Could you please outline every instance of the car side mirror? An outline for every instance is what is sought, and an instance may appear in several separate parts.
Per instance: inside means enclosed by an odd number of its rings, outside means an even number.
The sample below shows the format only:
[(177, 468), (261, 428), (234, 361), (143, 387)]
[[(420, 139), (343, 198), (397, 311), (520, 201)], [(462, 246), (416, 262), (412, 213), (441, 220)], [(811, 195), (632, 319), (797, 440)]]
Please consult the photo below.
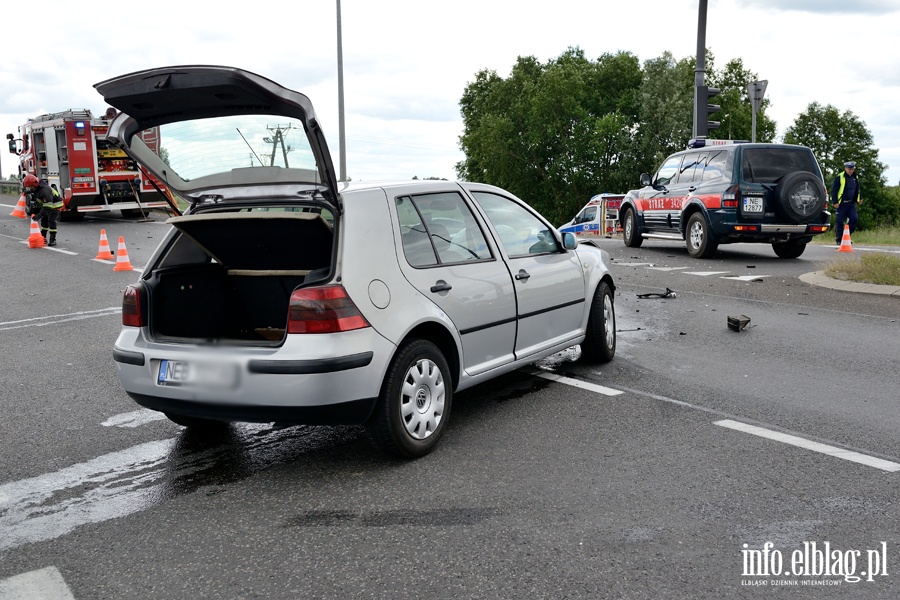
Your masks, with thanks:
[(642, 173), (640, 176), (640, 183), (641, 187), (646, 187), (650, 186), (652, 182), (649, 174), (647, 173)]
[(8, 142), (9, 153), (18, 154), (17, 144), (15, 139), (11, 138), (10, 138)]
[(563, 245), (566, 250), (571, 250), (576, 248), (578, 244), (577, 240), (574, 234), (570, 232), (564, 232), (562, 238), (563, 236)]

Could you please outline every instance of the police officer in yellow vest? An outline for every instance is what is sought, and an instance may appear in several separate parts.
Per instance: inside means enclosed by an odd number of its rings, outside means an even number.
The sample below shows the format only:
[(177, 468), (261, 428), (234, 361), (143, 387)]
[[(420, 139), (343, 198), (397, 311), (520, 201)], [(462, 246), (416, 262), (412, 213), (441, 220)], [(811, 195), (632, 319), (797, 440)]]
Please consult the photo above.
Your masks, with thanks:
[(844, 164), (844, 171), (836, 177), (831, 187), (831, 195), (832, 203), (836, 211), (836, 223), (835, 227), (836, 243), (841, 244), (844, 227), (844, 221), (848, 222), (851, 235), (855, 230), (858, 220), (857, 205), (862, 203), (859, 183), (855, 172), (856, 162), (849, 161)]
[(26, 192), (31, 195), (35, 209), (32, 213), (32, 219), (41, 223), (41, 233), (46, 239), (49, 232), (48, 246), (56, 246), (57, 224), (64, 203), (58, 191), (40, 180), (34, 174), (28, 174), (22, 182)]

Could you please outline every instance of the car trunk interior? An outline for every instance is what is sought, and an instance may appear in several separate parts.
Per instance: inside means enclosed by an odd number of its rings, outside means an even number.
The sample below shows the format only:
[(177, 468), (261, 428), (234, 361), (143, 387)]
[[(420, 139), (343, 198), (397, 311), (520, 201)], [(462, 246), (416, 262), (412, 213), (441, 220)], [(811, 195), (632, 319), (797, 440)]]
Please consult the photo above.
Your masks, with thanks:
[(292, 291), (305, 283), (324, 279), (328, 275), (333, 247), (332, 226), (317, 212), (271, 211), (204, 213), (173, 218), (168, 221), (179, 231), (160, 263), (147, 280), (151, 331), (155, 338), (184, 339), (192, 341), (278, 344), (285, 336), (289, 301)]

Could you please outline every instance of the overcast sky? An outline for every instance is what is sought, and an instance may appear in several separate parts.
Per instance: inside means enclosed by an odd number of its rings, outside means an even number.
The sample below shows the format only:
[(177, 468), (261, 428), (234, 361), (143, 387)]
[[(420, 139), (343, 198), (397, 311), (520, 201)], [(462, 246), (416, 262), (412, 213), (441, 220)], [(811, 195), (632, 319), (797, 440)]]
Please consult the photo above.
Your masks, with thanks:
[[(482, 68), (506, 77), (518, 56), (534, 56), (542, 62), (558, 57), (571, 45), (582, 48), (589, 59), (620, 51), (632, 52), (642, 63), (669, 51), (678, 59), (696, 55), (699, 0), (633, 0), (628, 2), (555, 0), (536, 9), (533, 3), (486, 1), (342, 0), (347, 175), (354, 180), (455, 177), (454, 165), (463, 158), (457, 141), (463, 129), (458, 104), (465, 87)], [(31, 116), (73, 108), (89, 108), (98, 116), (107, 108), (92, 85), (107, 78), (147, 68), (188, 64), (213, 64), (243, 67), (308, 95), (316, 108), (338, 168), (338, 123), (336, 5), (334, 1), (198, 2), (163, 0), (129, 4), (83, 0), (50, 0), (39, 4), (7, 3), (2, 10), (7, 33), (0, 57), (0, 132), (4, 137)], [(708, 0), (706, 43), (720, 68), (733, 57), (742, 59), (745, 67), (768, 81), (769, 116), (777, 122), (779, 138), (812, 101), (853, 112), (871, 131), (890, 185), (900, 182), (900, 0)], [(0, 164), (4, 178), (16, 169), (16, 157), (3, 151)]]

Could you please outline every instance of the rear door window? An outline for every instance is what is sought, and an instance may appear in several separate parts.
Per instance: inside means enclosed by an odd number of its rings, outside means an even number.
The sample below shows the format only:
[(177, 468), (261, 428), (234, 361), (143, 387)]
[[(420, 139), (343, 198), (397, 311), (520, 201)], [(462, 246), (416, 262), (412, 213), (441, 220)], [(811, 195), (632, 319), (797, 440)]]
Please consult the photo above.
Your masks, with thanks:
[(725, 178), (727, 174), (727, 159), (730, 154), (726, 151), (722, 150), (717, 152), (712, 152), (703, 171), (702, 181), (713, 181), (719, 179)]
[(395, 201), (399, 219), (401, 237), (404, 253), (410, 265), (416, 267), (425, 267), (440, 264), (450, 264), (491, 259), (492, 255), (472, 213), (460, 194), (453, 192), (398, 197)]
[(703, 167), (706, 166), (706, 159), (709, 154), (708, 152), (697, 152), (685, 155), (684, 160), (681, 164), (681, 172), (678, 176), (678, 183), (691, 183), (695, 181), (701, 181), (703, 178)]
[(820, 172), (812, 154), (807, 148), (773, 148), (744, 148), (742, 155), (742, 172), (744, 181), (755, 183), (776, 183), (787, 174), (798, 171), (805, 171), (820, 177)]

